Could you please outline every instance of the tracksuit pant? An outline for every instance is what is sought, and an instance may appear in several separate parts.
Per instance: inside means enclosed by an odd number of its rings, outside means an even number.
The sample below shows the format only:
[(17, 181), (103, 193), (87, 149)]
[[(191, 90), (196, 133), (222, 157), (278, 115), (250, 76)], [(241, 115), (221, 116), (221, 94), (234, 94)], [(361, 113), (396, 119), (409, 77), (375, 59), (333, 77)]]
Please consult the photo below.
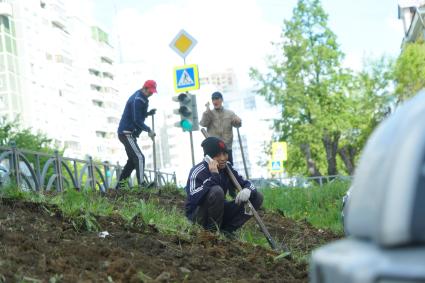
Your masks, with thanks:
[(125, 180), (130, 177), (133, 170), (136, 169), (136, 175), (139, 186), (142, 185), (144, 178), (145, 158), (140, 149), (137, 143), (137, 139), (130, 134), (119, 134), (118, 137), (121, 143), (123, 143), (128, 159), (122, 171), (116, 188), (119, 188), (121, 184), (121, 181)]
[[(232, 233), (239, 228), (243, 226), (244, 223), (250, 219), (252, 215), (246, 213), (245, 210), (244, 204), (238, 205), (233, 201), (226, 201), (223, 190), (220, 186), (212, 186), (202, 202), (195, 211), (194, 216), (194, 221), (201, 225), (208, 230), (214, 231), (218, 228), (223, 232)], [(260, 192), (256, 191), (252, 192), (249, 200), (256, 210), (260, 207), (263, 201), (263, 196)]]

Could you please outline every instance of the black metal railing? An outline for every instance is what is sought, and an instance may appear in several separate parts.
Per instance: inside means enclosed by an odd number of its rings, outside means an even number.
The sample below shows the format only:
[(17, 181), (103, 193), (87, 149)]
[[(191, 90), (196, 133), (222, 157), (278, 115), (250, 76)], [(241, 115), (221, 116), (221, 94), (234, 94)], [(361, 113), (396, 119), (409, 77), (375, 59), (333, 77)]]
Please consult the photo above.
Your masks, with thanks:
[[(92, 157), (88, 156), (85, 160), (60, 156), (58, 150), (51, 154), (21, 149), (18, 149), (12, 141), (10, 147), (0, 147), (0, 166), (6, 174), (2, 178), (8, 178), (9, 181), (15, 182), (17, 186), (25, 190), (42, 191), (62, 191), (67, 188), (73, 188), (80, 190), (90, 188), (103, 191), (110, 188), (115, 188), (118, 178), (121, 173), (123, 167), (118, 164), (112, 164), (108, 162), (100, 162), (94, 161)], [(156, 186), (160, 187), (169, 184), (176, 184), (176, 177), (175, 173), (168, 173), (146, 169), (145, 170), (144, 182), (155, 182)], [(129, 185), (132, 186), (137, 182), (134, 173), (129, 180)], [(5, 183), (2, 179), (0, 184)]]

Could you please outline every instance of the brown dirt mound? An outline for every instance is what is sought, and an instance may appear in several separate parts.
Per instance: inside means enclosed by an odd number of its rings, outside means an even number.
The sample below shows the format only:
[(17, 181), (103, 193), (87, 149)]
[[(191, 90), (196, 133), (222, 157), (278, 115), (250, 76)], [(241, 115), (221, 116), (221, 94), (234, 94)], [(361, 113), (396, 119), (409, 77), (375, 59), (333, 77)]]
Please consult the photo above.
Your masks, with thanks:
[[(95, 232), (77, 232), (70, 221), (66, 219), (53, 207), (38, 204), (2, 199), (0, 203), (0, 282), (307, 282), (307, 265), (290, 259), (274, 259), (278, 254), (267, 249), (235, 241), (224, 240), (210, 233), (202, 233), (192, 240), (186, 238), (161, 234), (154, 226), (145, 224), (128, 226), (119, 216), (97, 218), (103, 231), (108, 231), (110, 235), (102, 238)], [(272, 234), (283, 235), (283, 240), (294, 230), (296, 235), (300, 236), (299, 243), (304, 249), (309, 250), (318, 243), (318, 238), (325, 242), (335, 236), (318, 232), (309, 226), (291, 222), (277, 214), (263, 214), (264, 219)], [(182, 205), (182, 197), (160, 195), (157, 199), (168, 205), (173, 204)], [(154, 199), (152, 195), (144, 197)]]

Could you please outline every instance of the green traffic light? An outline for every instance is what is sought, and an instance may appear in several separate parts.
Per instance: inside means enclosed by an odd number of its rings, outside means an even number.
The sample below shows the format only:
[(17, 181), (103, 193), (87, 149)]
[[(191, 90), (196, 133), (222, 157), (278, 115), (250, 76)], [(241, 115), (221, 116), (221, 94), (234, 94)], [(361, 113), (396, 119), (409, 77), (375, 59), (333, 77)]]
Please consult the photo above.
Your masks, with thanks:
[(185, 119), (180, 122), (180, 123), (183, 130), (184, 131), (192, 131), (192, 129), (193, 125), (192, 125), (191, 121), (190, 121), (186, 119)]

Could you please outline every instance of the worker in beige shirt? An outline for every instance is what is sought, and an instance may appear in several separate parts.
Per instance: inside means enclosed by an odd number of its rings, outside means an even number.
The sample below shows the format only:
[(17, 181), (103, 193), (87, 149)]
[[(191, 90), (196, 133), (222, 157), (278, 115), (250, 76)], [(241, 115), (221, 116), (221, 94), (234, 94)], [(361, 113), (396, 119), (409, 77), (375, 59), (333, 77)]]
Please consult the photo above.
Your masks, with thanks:
[(241, 120), (234, 112), (230, 110), (224, 109), (223, 104), (223, 95), (219, 92), (214, 92), (211, 97), (214, 108), (211, 111), (209, 101), (206, 105), (206, 110), (203, 114), (200, 123), (201, 126), (206, 127), (209, 135), (217, 137), (223, 140), (228, 150), (228, 161), (233, 165), (232, 147), (233, 139), (233, 127), (241, 127)]

